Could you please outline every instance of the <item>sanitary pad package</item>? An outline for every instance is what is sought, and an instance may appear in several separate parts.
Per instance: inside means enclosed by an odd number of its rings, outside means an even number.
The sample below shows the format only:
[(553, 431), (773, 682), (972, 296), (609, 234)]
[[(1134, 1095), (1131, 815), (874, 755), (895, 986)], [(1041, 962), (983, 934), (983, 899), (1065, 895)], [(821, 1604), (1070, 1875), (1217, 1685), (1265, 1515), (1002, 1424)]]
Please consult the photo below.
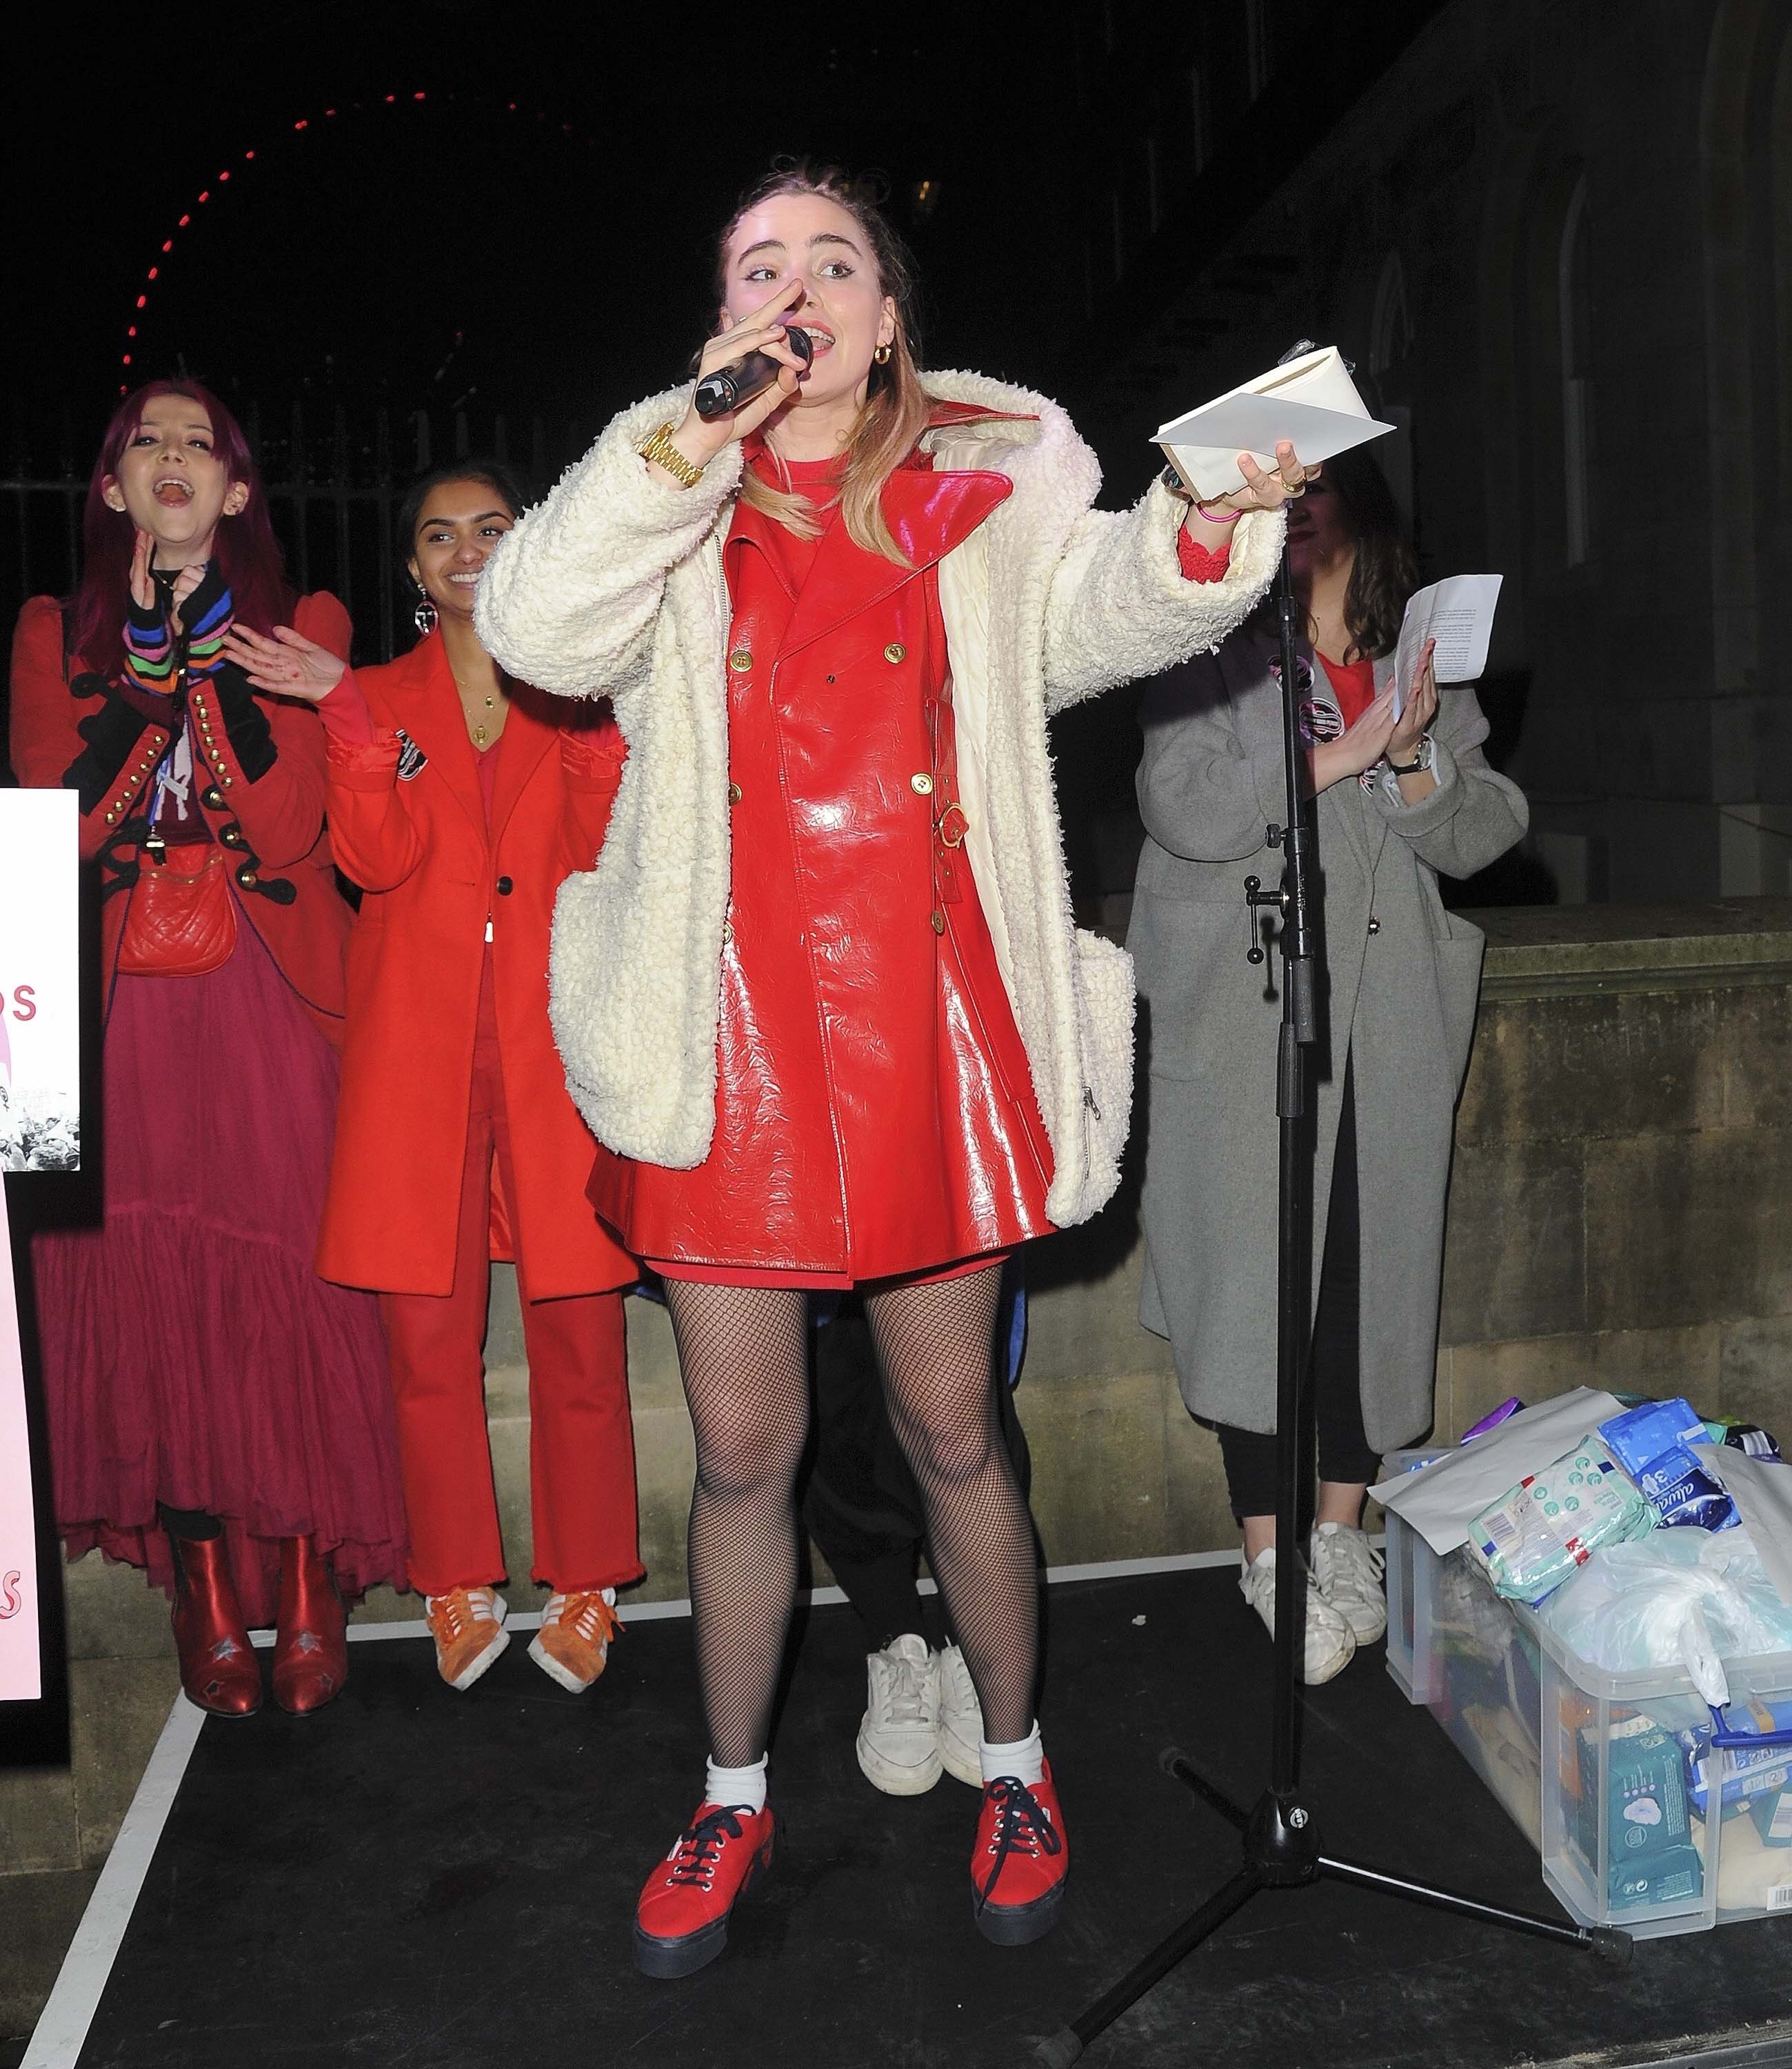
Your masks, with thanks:
[[(1729, 1748), (1721, 1794), (1721, 1806), (1726, 1809), (1740, 1802), (1755, 1804), (1763, 1799), (1775, 1806), (1770, 1823), (1778, 1818), (1778, 1804), (1787, 1801), (1786, 1818), (1792, 1818), (1792, 1749), (1782, 1743), (1770, 1743), (1757, 1748)], [(1792, 1702), (1749, 1699), (1733, 1704), (1722, 1714), (1726, 1731), (1782, 1739), (1792, 1724)], [(1709, 1728), (1680, 1731), (1674, 1735), (1685, 1753), (1689, 1798), (1700, 1814), (1706, 1814), (1714, 1753)], [(1772, 1843), (1792, 1843), (1792, 1829), (1784, 1839)]]
[[(1638, 1719), (1640, 1730), (1621, 1728), (1611, 1732), (1604, 1752), (1603, 1790), (1609, 1821), (1607, 1896), (1615, 1910), (1698, 1898), (1703, 1890), (1703, 1867), (1692, 1835), (1690, 1812), (1681, 1750), (1667, 1734)], [(1575, 1806), (1575, 1842), (1590, 1867), (1596, 1865), (1601, 1762), (1595, 1727), (1588, 1726), (1578, 1733), (1578, 1788)]]
[(1683, 1398), (1645, 1403), (1601, 1424), (1599, 1434), (1665, 1525), (1690, 1525), (1715, 1532), (1730, 1528), (1738, 1521), (1737, 1512), (1728, 1494), (1696, 1459), (1688, 1446), (1708, 1441), (1707, 1426)]
[(1500, 1594), (1535, 1606), (1570, 1576), (1601, 1545), (1638, 1538), (1656, 1526), (1656, 1514), (1598, 1438), (1590, 1434), (1541, 1472), (1529, 1475), (1472, 1520), (1467, 1541), (1471, 1555), (1484, 1567)]

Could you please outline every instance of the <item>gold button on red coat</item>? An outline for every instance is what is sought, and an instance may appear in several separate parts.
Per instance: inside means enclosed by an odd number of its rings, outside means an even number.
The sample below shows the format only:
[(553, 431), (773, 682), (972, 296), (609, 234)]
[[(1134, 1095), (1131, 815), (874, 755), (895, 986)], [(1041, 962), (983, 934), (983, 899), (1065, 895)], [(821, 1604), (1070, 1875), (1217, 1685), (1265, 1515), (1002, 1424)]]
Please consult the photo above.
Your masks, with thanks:
[(738, 782), (731, 782), (728, 787), (728, 799), (731, 805), (738, 805), (742, 802), (743, 793), (742, 787)]
[(750, 670), (752, 665), (752, 655), (749, 650), (740, 648), (731, 652), (728, 657), (728, 664), (731, 669), (737, 672), (743, 672)]
[(931, 923), (936, 935), (943, 934), (946, 923), (943, 912), (936, 908), (931, 914)]
[(930, 774), (923, 772), (913, 774), (910, 779), (912, 790), (919, 795), (925, 796), (931, 794), (934, 789), (934, 780)]
[(900, 663), (906, 657), (906, 649), (905, 645), (898, 642), (893, 642), (886, 645), (884, 650), (885, 659), (892, 664)]

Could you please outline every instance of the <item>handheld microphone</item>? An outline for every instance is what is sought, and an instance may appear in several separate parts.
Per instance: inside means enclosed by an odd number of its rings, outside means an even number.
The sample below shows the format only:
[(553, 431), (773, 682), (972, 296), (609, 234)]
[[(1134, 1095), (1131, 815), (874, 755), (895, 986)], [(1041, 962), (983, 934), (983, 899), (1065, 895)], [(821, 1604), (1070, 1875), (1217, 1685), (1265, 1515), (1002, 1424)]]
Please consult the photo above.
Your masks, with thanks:
[[(764, 351), (755, 350), (704, 377), (696, 386), (693, 401), (698, 417), (707, 421), (734, 412), (763, 393), (776, 378), (784, 363)], [(795, 354), (807, 365), (813, 357), (813, 345), (808, 333), (798, 326), (788, 326), (784, 334)]]

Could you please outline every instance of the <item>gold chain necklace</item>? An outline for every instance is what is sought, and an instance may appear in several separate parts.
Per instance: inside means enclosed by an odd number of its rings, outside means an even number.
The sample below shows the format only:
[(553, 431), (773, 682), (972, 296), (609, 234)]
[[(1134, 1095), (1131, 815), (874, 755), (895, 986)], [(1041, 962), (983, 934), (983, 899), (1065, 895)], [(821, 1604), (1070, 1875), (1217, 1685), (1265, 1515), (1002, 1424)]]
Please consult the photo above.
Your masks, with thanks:
[[(483, 749), (491, 737), (488, 724), (473, 722), (469, 712), (467, 693), (450, 663), (450, 672), (454, 678), (458, 697), (469, 724), (470, 737), (475, 746)], [(495, 709), (498, 700), (496, 695), (483, 695), (481, 700), (483, 708), (488, 712)]]

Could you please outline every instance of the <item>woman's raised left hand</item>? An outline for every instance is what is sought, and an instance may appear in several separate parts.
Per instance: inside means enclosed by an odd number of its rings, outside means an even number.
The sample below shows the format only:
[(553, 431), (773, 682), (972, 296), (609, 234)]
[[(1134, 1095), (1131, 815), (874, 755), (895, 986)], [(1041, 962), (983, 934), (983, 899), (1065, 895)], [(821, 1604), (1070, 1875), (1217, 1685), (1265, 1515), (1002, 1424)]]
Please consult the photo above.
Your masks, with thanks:
[(1249, 453), (1240, 453), (1237, 463), (1246, 487), (1197, 506), (1205, 511), (1241, 514), (1250, 510), (1277, 510), (1305, 492), (1306, 484), (1321, 475), (1320, 464), (1302, 465), (1291, 442), (1285, 440), (1277, 445), (1275, 468), (1271, 471), (1261, 468)]
[(344, 660), (286, 626), (275, 626), (271, 639), (242, 626), (234, 626), (221, 645), (224, 657), (238, 667), (254, 687), (267, 693), (291, 696), (315, 704), (321, 702), (339, 684), (348, 667)]
[(1386, 757), (1391, 764), (1408, 765), (1415, 759), (1420, 740), (1436, 713), (1438, 700), (1433, 665), (1435, 641), (1427, 641), (1400, 718), (1387, 745)]

